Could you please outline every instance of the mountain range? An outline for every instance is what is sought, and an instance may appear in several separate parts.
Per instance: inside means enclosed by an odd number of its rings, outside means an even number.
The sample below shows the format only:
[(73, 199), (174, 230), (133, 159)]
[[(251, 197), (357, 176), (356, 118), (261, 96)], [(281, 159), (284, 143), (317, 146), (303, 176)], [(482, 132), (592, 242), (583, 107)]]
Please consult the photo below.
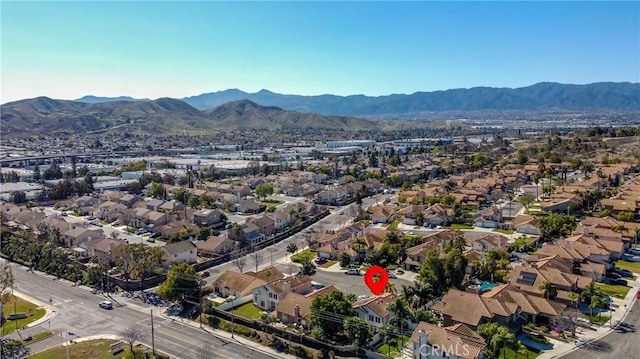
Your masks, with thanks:
[[(546, 111), (550, 110), (591, 112), (595, 111), (640, 112), (640, 84), (603, 82), (585, 85), (569, 85), (554, 83), (542, 83), (517, 89), (481, 87), (430, 92), (419, 92), (409, 95), (398, 94), (374, 97), (360, 95), (346, 96), (324, 95), (317, 96), (283, 95), (264, 90), (252, 94), (234, 89), (199, 95), (182, 99), (162, 98), (154, 100), (132, 98), (123, 96), (112, 98), (89, 96), (73, 101), (41, 97), (7, 103), (0, 106), (2, 134), (25, 135), (42, 133), (107, 131), (116, 129), (161, 134), (193, 132), (198, 133), (227, 128), (238, 129), (283, 129), (380, 130), (405, 127), (402, 123), (371, 120), (367, 118), (403, 115), (424, 112), (469, 111)], [(412, 126), (421, 125), (415, 121)]]
[(88, 103), (40, 97), (3, 104), (0, 109), (0, 123), (4, 135), (23, 136), (35, 134), (70, 133), (82, 133), (102, 131), (141, 132), (152, 134), (203, 133), (223, 129), (265, 129), (274, 130), (287, 128), (298, 129), (350, 130), (371, 129), (382, 129), (389, 126), (381, 122), (361, 118), (340, 116), (328, 116), (311, 113), (302, 113), (283, 110), (277, 107), (264, 107), (248, 100), (233, 101), (209, 110), (201, 111), (181, 100), (165, 98), (149, 101), (123, 101)]
[(614, 111), (640, 111), (640, 83), (620, 83), (606, 82), (583, 85), (574, 85), (545, 82), (522, 88), (501, 88), (481, 87), (429, 92), (417, 92), (409, 95), (401, 94), (373, 97), (361, 95), (343, 96), (330, 95), (308, 96), (279, 94), (264, 90), (254, 93), (248, 93), (235, 89), (203, 94), (182, 99), (197, 109), (209, 109), (234, 100), (247, 99), (265, 106), (275, 106), (292, 111), (311, 112), (328, 115), (359, 116), (370, 116), (393, 115), (424, 112), (503, 110), (547, 111), (552, 110), (589, 111), (597, 110)]
[[(208, 110), (229, 102), (246, 99), (265, 106), (276, 106), (286, 110), (304, 112), (309, 112), (327, 115), (358, 116), (373, 116), (396, 115), (421, 112), (507, 110), (544, 111), (553, 110), (586, 111), (602, 110), (607, 111), (640, 111), (640, 83), (619, 82), (606, 82), (578, 85), (545, 82), (522, 88), (502, 88), (480, 87), (429, 92), (418, 92), (411, 94), (396, 94), (375, 97), (362, 95), (341, 96), (331, 95), (306, 96), (280, 94), (265, 90), (254, 93), (249, 93), (236, 89), (232, 89), (183, 98), (183, 101), (200, 110)], [(87, 96), (76, 101), (92, 103), (112, 101), (122, 98), (107, 98)], [(137, 101), (129, 97), (128, 101)]]

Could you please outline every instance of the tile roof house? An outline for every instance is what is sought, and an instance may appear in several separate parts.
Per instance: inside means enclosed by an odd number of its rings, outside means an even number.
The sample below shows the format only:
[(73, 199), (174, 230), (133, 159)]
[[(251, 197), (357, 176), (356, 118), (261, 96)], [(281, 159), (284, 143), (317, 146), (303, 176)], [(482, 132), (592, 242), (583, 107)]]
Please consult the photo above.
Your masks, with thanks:
[(222, 297), (234, 296), (238, 298), (244, 297), (252, 294), (253, 289), (275, 279), (284, 278), (284, 274), (274, 267), (267, 268), (257, 273), (252, 272), (240, 273), (228, 270), (221, 274), (212, 284), (214, 289), (214, 293)]
[(204, 241), (197, 241), (196, 244), (198, 255), (208, 257), (213, 257), (217, 255), (223, 255), (229, 253), (237, 248), (239, 242), (229, 239), (227, 234), (222, 234), (218, 236), (210, 236)]
[(528, 215), (522, 215), (518, 214), (512, 221), (512, 225), (516, 232), (523, 234), (540, 236), (541, 233), (539, 227), (539, 222), (537, 217)]
[(424, 226), (430, 226), (447, 225), (453, 221), (454, 210), (449, 207), (438, 203), (430, 206), (424, 210)]
[(91, 230), (81, 227), (76, 227), (64, 233), (63, 236), (65, 244), (65, 247), (71, 248), (77, 246), (79, 246), (82, 242), (90, 240), (94, 240), (103, 238), (104, 234), (102, 230)]
[(395, 300), (396, 295), (389, 293), (385, 293), (381, 295), (359, 300), (353, 303), (353, 307), (358, 317), (363, 320), (373, 329), (382, 327), (390, 322), (394, 314), (388, 310), (388, 305)]
[(514, 326), (520, 313), (520, 309), (517, 304), (492, 298), (486, 298), (474, 293), (460, 291), (456, 289), (450, 289), (444, 296), (440, 302), (433, 305), (430, 309), (443, 315), (443, 325), (447, 326), (459, 323), (465, 324), (475, 329), (481, 324), (491, 322), (497, 322), (503, 325), (510, 326)]
[(486, 346), (486, 341), (469, 327), (463, 324), (458, 324), (446, 327), (442, 327), (432, 324), (424, 322), (420, 322), (414, 330), (408, 344), (413, 359), (434, 358), (467, 359), (484, 359), (483, 350)]
[(543, 297), (543, 292), (540, 288), (546, 282), (553, 284), (558, 290), (558, 296), (554, 299), (565, 303), (572, 301), (569, 297), (569, 292), (580, 292), (588, 287), (593, 280), (593, 278), (575, 274), (564, 271), (557, 268), (547, 268), (549, 267), (538, 268), (538, 263), (533, 263), (528, 266), (520, 265), (513, 268), (506, 278), (509, 283), (528, 293), (534, 294)]
[(465, 237), (466, 244), (472, 249), (479, 252), (485, 252), (494, 249), (507, 249), (509, 245), (508, 242), (508, 238), (498, 234), (488, 234), (478, 237)]
[(385, 223), (390, 222), (395, 211), (393, 207), (382, 205), (375, 205), (368, 208), (366, 212), (370, 214), (372, 223)]
[(187, 240), (183, 240), (178, 242), (170, 243), (160, 248), (164, 251), (163, 262), (164, 265), (169, 265), (173, 263), (180, 262), (185, 262), (189, 264), (194, 264), (197, 260), (197, 249), (195, 244), (191, 241)]
[(520, 309), (520, 315), (526, 315), (528, 322), (538, 323), (548, 325), (566, 308), (565, 304), (537, 296), (529, 294), (510, 284), (504, 284), (493, 288), (480, 295), (485, 298), (491, 298), (507, 302), (516, 303)]
[(332, 285), (330, 285), (319, 289), (307, 294), (300, 294), (293, 292), (285, 296), (284, 299), (280, 300), (275, 309), (277, 319), (286, 324), (299, 324), (304, 327), (308, 327), (311, 311), (311, 306), (313, 299), (321, 295), (324, 295), (339, 290)]
[(275, 310), (279, 302), (291, 293), (295, 293), (303, 295), (311, 293), (313, 290), (311, 281), (311, 277), (306, 276), (302, 277), (294, 276), (290, 277), (275, 279), (253, 289), (253, 302), (257, 307), (270, 312)]

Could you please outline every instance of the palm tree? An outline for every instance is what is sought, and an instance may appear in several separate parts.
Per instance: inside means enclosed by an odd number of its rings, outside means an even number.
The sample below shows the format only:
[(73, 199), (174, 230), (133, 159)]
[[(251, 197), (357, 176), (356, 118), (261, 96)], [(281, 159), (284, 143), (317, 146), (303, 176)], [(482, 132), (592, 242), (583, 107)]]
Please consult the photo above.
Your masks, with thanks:
[[(607, 303), (607, 302), (606, 298), (602, 296), (594, 296), (596, 297), (592, 297), (590, 307), (591, 311), (591, 315), (594, 315), (592, 314), (592, 310), (595, 306), (596, 307), (603, 310)], [(600, 309), (598, 312), (598, 317), (602, 317), (601, 316), (602, 311)]]
[(580, 296), (576, 293), (572, 291), (573, 292), (569, 292), (568, 297), (572, 304), (573, 305), (579, 297)]
[(395, 283), (389, 282), (388, 281), (384, 288), (383, 293), (390, 293), (394, 295), (398, 294), (397, 293), (397, 289), (395, 285)]
[[(396, 323), (399, 331), (402, 335), (404, 325), (406, 321), (409, 317), (411, 312), (410, 311), (406, 301), (398, 296), (394, 301), (389, 304), (388, 309), (390, 312), (394, 313), (394, 320)], [(403, 344), (401, 342), (400, 348)], [(400, 339), (402, 337), (400, 334)]]
[(549, 282), (546, 281), (538, 288), (543, 292), (543, 296), (547, 299), (553, 299), (557, 296), (558, 292), (556, 286)]

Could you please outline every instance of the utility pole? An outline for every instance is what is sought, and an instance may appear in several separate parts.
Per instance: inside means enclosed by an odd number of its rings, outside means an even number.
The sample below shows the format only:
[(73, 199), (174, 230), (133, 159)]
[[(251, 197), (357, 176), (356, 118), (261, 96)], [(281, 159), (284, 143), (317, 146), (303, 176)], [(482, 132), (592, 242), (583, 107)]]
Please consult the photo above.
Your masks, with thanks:
[(151, 317), (151, 332), (152, 348), (152, 352), (154, 356), (155, 354), (155, 348), (154, 331), (153, 313), (153, 310), (150, 311)]
[(233, 312), (234, 306), (235, 294), (232, 300), (232, 306), (230, 311), (231, 315), (231, 325), (232, 323), (231, 330), (231, 337), (233, 340), (234, 336), (234, 316)]

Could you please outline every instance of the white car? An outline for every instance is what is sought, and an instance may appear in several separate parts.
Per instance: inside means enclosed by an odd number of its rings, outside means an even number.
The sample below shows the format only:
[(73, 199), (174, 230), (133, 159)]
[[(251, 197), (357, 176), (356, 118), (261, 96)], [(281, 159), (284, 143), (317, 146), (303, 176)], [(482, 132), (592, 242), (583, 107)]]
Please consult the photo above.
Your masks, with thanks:
[(99, 304), (100, 307), (104, 309), (113, 309), (113, 305), (111, 301), (101, 301)]
[(397, 277), (395, 273), (389, 270), (387, 270), (388, 278), (393, 279), (397, 279)]
[(346, 271), (345, 274), (350, 275), (361, 275), (361, 271), (360, 270), (355, 268), (351, 268)]

